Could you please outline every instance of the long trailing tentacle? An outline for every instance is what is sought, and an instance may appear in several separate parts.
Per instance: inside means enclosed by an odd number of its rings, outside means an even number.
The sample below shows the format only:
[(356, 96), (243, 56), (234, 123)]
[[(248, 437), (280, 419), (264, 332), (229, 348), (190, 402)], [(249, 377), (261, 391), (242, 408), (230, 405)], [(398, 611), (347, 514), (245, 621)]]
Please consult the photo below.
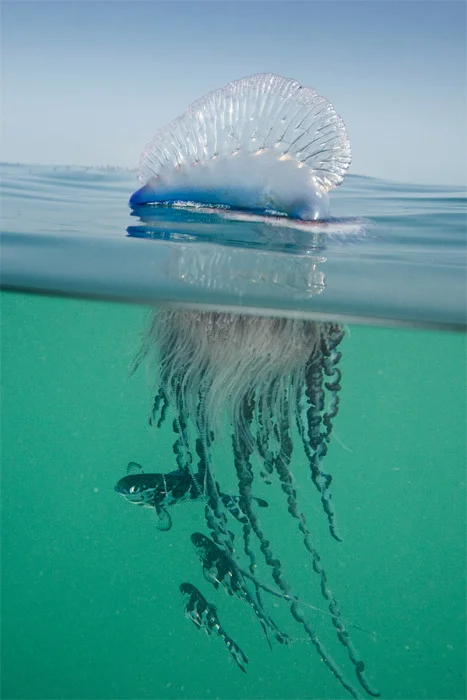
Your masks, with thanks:
[(308, 361), (305, 371), (305, 394), (307, 401), (305, 409), (303, 391), (298, 391), (297, 396), (297, 424), (305, 452), (310, 464), (311, 476), (313, 482), (320, 494), (323, 509), (327, 517), (331, 534), (337, 541), (341, 541), (335, 522), (335, 513), (330, 488), (333, 477), (322, 469), (322, 462), (327, 453), (328, 425), (325, 431), (321, 430), (325, 405), (325, 393), (323, 383), (323, 373), (322, 358), (320, 353), (312, 353)]
[[(254, 551), (251, 546), (251, 528), (248, 522), (247, 518), (245, 518), (246, 522), (244, 522), (242, 526), (244, 546), (244, 551), (250, 562), (249, 569), (255, 589), (255, 604), (260, 610), (264, 610), (264, 605), (261, 594), (261, 590), (256, 580), (256, 559)], [(267, 626), (260, 617), (260, 621), (268, 643), (271, 648), (271, 646)], [(279, 634), (276, 638), (282, 644), (286, 639), (285, 635), (278, 630)]]
[[(259, 520), (252, 507), (252, 494), (253, 470), (250, 461), (250, 454), (241, 438), (244, 433), (244, 424), (250, 422), (253, 416), (252, 396), (246, 396), (242, 406), (241, 419), (242, 425), (234, 427), (233, 444), (234, 458), (238, 481), (241, 508), (247, 516), (253, 531), (257, 538), (266, 563), (271, 567), (273, 579), (280, 590), (287, 596), (291, 595), (290, 585), (284, 576), (280, 560), (274, 556), (269, 543), (262, 530)], [(328, 653), (312, 627), (305, 618), (298, 607), (298, 603), (294, 601), (291, 605), (291, 611), (295, 620), (300, 623), (317, 650), (318, 654), (340, 683), (354, 698), (359, 698), (356, 690), (344, 677), (337, 664)]]
[[(251, 576), (250, 580), (254, 583), (256, 600), (260, 609), (264, 611), (264, 606), (261, 594), (261, 588), (256, 578), (256, 559), (254, 551), (250, 544), (252, 529), (247, 516), (245, 514), (243, 526), (244, 550), (250, 561), (249, 569)], [(252, 395), (251, 400), (251, 409), (246, 417), (244, 429), (248, 431), (249, 438), (244, 445), (244, 450), (251, 454), (251, 447), (254, 443), (251, 433), (251, 428), (253, 420), (253, 413), (254, 399)], [(257, 436), (256, 446), (261, 446), (260, 453), (263, 457), (267, 456), (271, 460), (267, 467), (268, 472), (273, 469), (273, 456), (267, 449), (262, 439)], [(281, 643), (287, 643), (289, 639), (277, 626), (271, 618), (267, 616), (271, 627), (274, 631), (275, 638)]]
[(312, 542), (311, 534), (308, 528), (304, 514), (299, 510), (296, 491), (293, 482), (292, 475), (289, 468), (292, 452), (292, 443), (287, 412), (284, 410), (280, 426), (282, 448), (276, 461), (275, 465), (283, 491), (287, 498), (288, 511), (298, 522), (298, 526), (303, 538), (303, 542), (312, 559), (314, 572), (320, 577), (320, 585), (323, 598), (327, 601), (338, 639), (345, 648), (351, 661), (355, 668), (357, 677), (361, 685), (368, 694), (375, 697), (379, 697), (379, 692), (371, 687), (364, 675), (364, 663), (360, 658), (352, 642), (337, 603), (327, 582), (327, 577), (318, 552)]

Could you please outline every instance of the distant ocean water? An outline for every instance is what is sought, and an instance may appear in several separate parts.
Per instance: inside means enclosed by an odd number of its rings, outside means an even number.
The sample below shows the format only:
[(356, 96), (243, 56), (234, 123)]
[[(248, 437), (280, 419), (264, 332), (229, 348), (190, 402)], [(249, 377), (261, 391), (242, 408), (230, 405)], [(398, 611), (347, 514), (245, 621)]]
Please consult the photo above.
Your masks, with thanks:
[[(344, 543), (331, 541), (302, 457), (295, 454), (291, 468), (306, 503), (323, 561), (346, 619), (364, 629), (352, 632), (373, 681), (387, 700), (453, 700), (466, 698), (466, 340), (466, 197), (462, 188), (410, 186), (351, 175), (331, 197), (332, 227), (282, 231), (279, 243), (276, 230), (256, 219), (228, 220), (215, 213), (172, 210), (131, 215), (127, 200), (137, 185), (135, 172), (115, 169), (2, 165), (2, 300), (1, 304), (2, 447), (2, 598), (1, 697), (6, 700), (89, 699), (295, 699), (347, 697), (305, 639), (269, 649), (254, 616), (245, 604), (213, 589), (203, 577), (188, 539), (203, 515), (200, 503), (174, 507), (172, 531), (158, 532), (152, 512), (131, 507), (112, 490), (130, 460), (142, 463), (149, 472), (175, 469), (171, 432), (147, 427), (156, 378), (142, 370), (129, 377), (129, 367), (138, 350), (149, 307), (167, 302), (256, 314), (338, 320), (349, 329), (341, 345), (342, 392), (325, 466), (333, 476), (333, 499)], [(216, 604), (223, 623), (249, 657), (248, 674), (239, 672), (220, 641), (199, 632), (184, 616), (178, 585), (192, 579)], [(305, 591), (313, 574), (279, 490), (266, 491), (272, 515), (271, 541), (289, 560), (295, 583)], [(319, 613), (311, 613), (333, 653), (345, 668), (338, 641), (329, 634)], [(231, 446), (222, 442), (216, 455), (228, 482)], [(305, 600), (321, 608), (323, 601), (312, 586)]]

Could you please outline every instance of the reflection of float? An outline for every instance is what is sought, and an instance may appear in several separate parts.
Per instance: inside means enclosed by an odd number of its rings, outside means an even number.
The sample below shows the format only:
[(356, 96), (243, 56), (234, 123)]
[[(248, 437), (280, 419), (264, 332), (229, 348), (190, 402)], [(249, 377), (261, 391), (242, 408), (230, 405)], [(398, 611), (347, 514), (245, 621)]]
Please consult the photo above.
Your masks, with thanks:
[(220, 291), (236, 296), (254, 291), (254, 286), (260, 285), (264, 294), (281, 290), (293, 300), (295, 291), (298, 299), (309, 298), (325, 290), (325, 277), (320, 267), (327, 259), (325, 255), (327, 244), (338, 240), (352, 241), (365, 235), (365, 220), (353, 218), (330, 219), (326, 221), (300, 221), (283, 216), (262, 215), (228, 209), (185, 205), (137, 206), (132, 213), (139, 221), (126, 229), (130, 237), (177, 243), (170, 249), (170, 264), (166, 266), (167, 276), (173, 281), (180, 281), (196, 290)]
[(206, 247), (185, 245), (181, 244), (173, 250), (169, 270), (170, 277), (176, 277), (197, 290), (205, 289), (227, 292), (231, 289), (237, 289), (242, 283), (256, 286), (260, 285), (264, 289), (287, 290), (292, 299), (294, 290), (301, 296), (309, 297), (322, 293), (325, 288), (325, 276), (318, 266), (327, 260), (322, 254), (295, 256), (277, 253), (272, 254), (265, 251), (251, 251), (245, 264), (243, 251), (221, 249), (217, 246)]
[(171, 241), (170, 258), (165, 270), (169, 279), (200, 292), (208, 290), (237, 296), (251, 292), (261, 284), (262, 293), (282, 291), (293, 299), (294, 291), (301, 298), (320, 294), (325, 288), (324, 275), (318, 266), (326, 261), (324, 254), (325, 236), (323, 225), (313, 222), (303, 222), (304, 230), (278, 226), (264, 216), (251, 216), (237, 212), (220, 213), (214, 210), (205, 208), (196, 211), (178, 210), (176, 219), (170, 216), (170, 209), (158, 207), (138, 207), (137, 212), (140, 223), (126, 229), (131, 237), (149, 238), (155, 241)]

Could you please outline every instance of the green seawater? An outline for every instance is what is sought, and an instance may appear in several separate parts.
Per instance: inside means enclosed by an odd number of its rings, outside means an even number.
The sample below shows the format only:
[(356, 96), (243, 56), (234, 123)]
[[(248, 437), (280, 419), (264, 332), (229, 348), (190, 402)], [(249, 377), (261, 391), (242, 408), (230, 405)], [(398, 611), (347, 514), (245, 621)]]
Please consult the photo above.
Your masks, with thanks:
[[(287, 647), (275, 644), (271, 652), (253, 612), (241, 601), (214, 590), (203, 577), (188, 535), (204, 526), (201, 504), (182, 504), (173, 509), (174, 526), (170, 532), (157, 531), (152, 511), (133, 507), (113, 491), (131, 459), (152, 471), (175, 469), (170, 416), (159, 431), (147, 425), (155, 383), (150, 370), (128, 371), (140, 342), (148, 309), (137, 306), (7, 293), (1, 296), (2, 401), (1, 428), (2, 699), (6, 700), (271, 699), (348, 698), (287, 612), (287, 606), (271, 599), (270, 604), (297, 639)], [(343, 341), (341, 402), (325, 465), (333, 477), (333, 496), (343, 543), (331, 539), (302, 455), (295, 455), (292, 470), (308, 508), (310, 526), (344, 617), (363, 630), (349, 629), (365, 661), (369, 678), (387, 700), (450, 700), (466, 698), (466, 340), (463, 334), (352, 326)], [(277, 483), (264, 492), (270, 502), (270, 541), (283, 555), (290, 579), (310, 605), (325, 607), (308, 558)], [(179, 584), (191, 580), (217, 605), (222, 623), (248, 656), (248, 674), (241, 674), (220, 639), (207, 636), (184, 617)], [(355, 678), (325, 615), (307, 609), (348, 678)], [(231, 447), (227, 440), (217, 448), (215, 467), (220, 483), (233, 483)]]

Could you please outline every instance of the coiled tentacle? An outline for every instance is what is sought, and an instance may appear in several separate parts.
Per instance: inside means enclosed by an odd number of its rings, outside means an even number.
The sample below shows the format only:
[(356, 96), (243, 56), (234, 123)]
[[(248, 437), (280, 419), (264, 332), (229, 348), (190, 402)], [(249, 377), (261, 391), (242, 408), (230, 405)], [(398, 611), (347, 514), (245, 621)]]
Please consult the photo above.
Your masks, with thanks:
[(323, 368), (326, 375), (330, 380), (325, 383), (325, 387), (330, 393), (330, 400), (328, 408), (323, 417), (323, 422), (326, 427), (326, 440), (329, 441), (333, 425), (332, 421), (337, 416), (339, 408), (339, 393), (341, 389), (340, 381), (342, 377), (340, 369), (337, 367), (343, 354), (337, 348), (345, 334), (344, 329), (337, 325), (328, 325), (326, 333), (321, 333), (321, 347), (323, 362)]
[(161, 386), (154, 398), (153, 408), (149, 420), (149, 424), (152, 425), (156, 424), (157, 428), (160, 428), (166, 417), (167, 412), (169, 404), (167, 397)]
[(313, 353), (310, 357), (305, 370), (305, 394), (307, 402), (305, 410), (303, 394), (299, 393), (297, 403), (297, 423), (305, 452), (309, 461), (312, 480), (320, 494), (322, 506), (327, 517), (330, 531), (335, 540), (341, 541), (335, 522), (335, 513), (330, 490), (332, 476), (324, 471), (322, 467), (323, 460), (327, 453), (327, 426), (325, 431), (321, 430), (325, 400), (325, 394), (323, 386), (323, 373), (322, 358), (320, 354)]

